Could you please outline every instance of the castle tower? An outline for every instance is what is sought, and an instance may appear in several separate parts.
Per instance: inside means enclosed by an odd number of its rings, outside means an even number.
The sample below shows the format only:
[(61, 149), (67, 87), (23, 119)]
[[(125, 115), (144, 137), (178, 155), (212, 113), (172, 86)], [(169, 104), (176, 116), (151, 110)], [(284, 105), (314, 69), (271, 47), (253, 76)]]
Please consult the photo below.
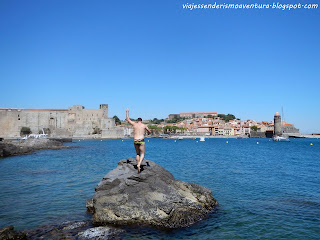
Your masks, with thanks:
[(108, 104), (100, 104), (100, 109), (104, 110), (103, 111), (103, 118), (106, 118), (104, 119), (108, 118)]
[(276, 112), (274, 116), (274, 135), (280, 136), (282, 135), (281, 128), (281, 117), (279, 113), (280, 112)]

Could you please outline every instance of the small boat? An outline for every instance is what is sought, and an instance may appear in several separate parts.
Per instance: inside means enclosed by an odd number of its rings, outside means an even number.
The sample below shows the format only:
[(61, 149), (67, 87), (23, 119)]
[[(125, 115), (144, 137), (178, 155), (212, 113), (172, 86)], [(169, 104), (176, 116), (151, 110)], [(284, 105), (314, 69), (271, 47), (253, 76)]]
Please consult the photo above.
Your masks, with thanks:
[(200, 137), (200, 141), (205, 141), (205, 138), (204, 137)]
[(273, 139), (273, 141), (280, 142), (290, 142), (289, 138), (287, 138), (279, 136), (274, 136)]
[(183, 137), (178, 137), (178, 140), (183, 140)]
[(48, 136), (48, 134), (45, 134), (44, 130), (42, 128), (42, 134), (34, 134), (26, 135), (26, 136), (22, 138), (22, 140), (26, 140), (30, 138), (40, 139), (45, 138), (49, 137)]

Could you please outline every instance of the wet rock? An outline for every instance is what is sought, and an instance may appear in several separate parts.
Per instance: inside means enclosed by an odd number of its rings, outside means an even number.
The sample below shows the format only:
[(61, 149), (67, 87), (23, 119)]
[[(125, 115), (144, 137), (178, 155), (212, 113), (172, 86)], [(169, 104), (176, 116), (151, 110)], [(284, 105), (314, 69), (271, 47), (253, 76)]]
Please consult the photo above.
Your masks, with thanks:
[(86, 230), (86, 231), (78, 233), (78, 235), (77, 235), (79, 240), (88, 240), (92, 239), (99, 240), (120, 239), (121, 237), (125, 232), (124, 230), (108, 227), (94, 227), (96, 228), (91, 228)]
[(26, 230), (25, 232), (28, 239), (41, 239), (60, 240), (62, 239), (75, 240), (98, 239), (108, 240), (111, 239), (119, 239), (125, 232), (124, 230), (118, 229), (114, 227), (109, 227), (107, 226), (99, 228), (95, 228), (90, 221), (69, 221), (55, 224), (45, 225), (32, 229)]
[(32, 229), (25, 230), (26, 236), (27, 234), (28, 239), (49, 239), (53, 240), (68, 239), (76, 239), (76, 235), (80, 232), (92, 227), (92, 225), (90, 221), (68, 221), (66, 222), (59, 223), (53, 224), (40, 226), (36, 228)]
[(15, 231), (13, 226), (7, 226), (7, 227), (0, 229), (0, 240), (26, 240), (27, 238), (25, 233), (20, 233), (22, 232)]
[(159, 165), (149, 160), (144, 160), (141, 173), (137, 174), (136, 162), (133, 158), (119, 161), (117, 168), (108, 173), (102, 180), (95, 189), (96, 191), (93, 198), (93, 224), (99, 226), (112, 223), (121, 225), (128, 224), (144, 224), (170, 228), (186, 227), (200, 220), (215, 208), (218, 203), (213, 197), (210, 190), (197, 184), (184, 182), (175, 180), (171, 173)]
[(90, 199), (86, 201), (86, 207), (88, 212), (93, 214), (94, 212), (93, 199)]

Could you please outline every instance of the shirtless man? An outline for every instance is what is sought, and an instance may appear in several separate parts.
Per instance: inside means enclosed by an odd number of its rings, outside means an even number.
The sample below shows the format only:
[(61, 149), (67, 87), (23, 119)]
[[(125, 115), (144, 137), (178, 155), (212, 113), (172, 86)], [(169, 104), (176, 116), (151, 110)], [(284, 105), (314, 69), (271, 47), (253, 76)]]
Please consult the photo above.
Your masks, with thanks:
[(134, 145), (136, 152), (136, 157), (138, 173), (140, 173), (140, 166), (144, 158), (145, 152), (145, 144), (144, 137), (146, 130), (148, 133), (152, 133), (151, 132), (148, 127), (144, 124), (142, 123), (142, 119), (140, 118), (137, 119), (137, 122), (130, 120), (129, 115), (129, 109), (127, 109), (126, 112), (126, 120), (133, 126), (134, 130)]

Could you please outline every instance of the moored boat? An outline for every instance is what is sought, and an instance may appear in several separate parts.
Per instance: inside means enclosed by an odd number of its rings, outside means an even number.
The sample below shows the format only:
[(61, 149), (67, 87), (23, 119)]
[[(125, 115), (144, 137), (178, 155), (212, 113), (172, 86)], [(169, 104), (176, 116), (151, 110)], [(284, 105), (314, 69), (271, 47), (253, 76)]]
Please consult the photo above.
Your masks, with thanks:
[(280, 142), (290, 142), (289, 138), (287, 138), (279, 136), (274, 136), (273, 139), (273, 141)]

